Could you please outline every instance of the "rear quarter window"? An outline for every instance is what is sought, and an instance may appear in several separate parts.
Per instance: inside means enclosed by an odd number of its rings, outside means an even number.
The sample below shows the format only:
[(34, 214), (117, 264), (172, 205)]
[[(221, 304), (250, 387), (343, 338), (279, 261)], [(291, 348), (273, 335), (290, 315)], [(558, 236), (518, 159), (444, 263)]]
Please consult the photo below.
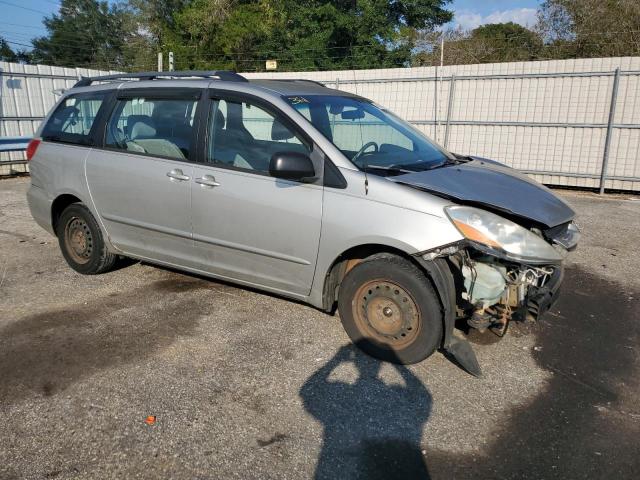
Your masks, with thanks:
[(49, 119), (42, 132), (42, 139), (46, 141), (54, 141), (82, 145), (91, 145), (91, 140), (90, 133), (96, 118), (106, 95), (105, 91), (87, 96), (88, 95), (77, 96), (69, 96), (60, 103)]

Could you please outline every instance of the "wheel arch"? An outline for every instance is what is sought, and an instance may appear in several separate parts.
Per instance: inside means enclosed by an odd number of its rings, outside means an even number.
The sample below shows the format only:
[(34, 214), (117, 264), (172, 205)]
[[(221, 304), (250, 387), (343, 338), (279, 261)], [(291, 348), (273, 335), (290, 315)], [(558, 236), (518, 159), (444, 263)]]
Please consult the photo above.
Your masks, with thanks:
[(57, 234), (57, 230), (58, 222), (63, 211), (70, 205), (74, 203), (83, 203), (80, 198), (73, 194), (68, 193), (64, 193), (57, 196), (52, 203), (51, 210), (51, 223), (54, 233)]
[(335, 257), (331, 263), (325, 274), (322, 295), (322, 309), (328, 312), (335, 311), (340, 283), (349, 270), (359, 263), (374, 256), (385, 254), (394, 255), (409, 261), (426, 274), (429, 274), (422, 265), (417, 261), (415, 257), (404, 250), (395, 246), (379, 243), (365, 243), (350, 247), (345, 250)]

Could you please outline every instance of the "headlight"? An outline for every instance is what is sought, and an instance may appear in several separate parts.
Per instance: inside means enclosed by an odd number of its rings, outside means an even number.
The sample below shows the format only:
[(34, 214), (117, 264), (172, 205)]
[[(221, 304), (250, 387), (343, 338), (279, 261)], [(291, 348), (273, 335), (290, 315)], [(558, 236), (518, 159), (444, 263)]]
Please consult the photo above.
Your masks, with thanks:
[(451, 206), (444, 209), (446, 213), (457, 228), (464, 237), (476, 243), (494, 250), (505, 253), (507, 257), (513, 257), (518, 260), (537, 263), (544, 262), (557, 262), (562, 260), (560, 253), (542, 238), (513, 222), (484, 210), (465, 206)]

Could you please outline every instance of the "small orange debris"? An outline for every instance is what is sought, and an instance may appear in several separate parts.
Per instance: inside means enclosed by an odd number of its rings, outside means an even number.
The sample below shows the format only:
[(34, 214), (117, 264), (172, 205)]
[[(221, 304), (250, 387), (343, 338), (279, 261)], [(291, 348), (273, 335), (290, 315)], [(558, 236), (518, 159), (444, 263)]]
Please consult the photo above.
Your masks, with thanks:
[(156, 422), (156, 416), (154, 415), (150, 415), (146, 417), (145, 422), (148, 425), (153, 426)]

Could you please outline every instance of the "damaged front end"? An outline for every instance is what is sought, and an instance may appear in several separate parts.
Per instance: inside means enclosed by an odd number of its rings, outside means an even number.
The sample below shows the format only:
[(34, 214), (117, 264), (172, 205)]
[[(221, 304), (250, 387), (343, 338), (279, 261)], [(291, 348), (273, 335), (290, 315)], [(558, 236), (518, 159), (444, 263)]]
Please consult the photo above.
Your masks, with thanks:
[(479, 253), (471, 249), (466, 249), (451, 258), (452, 264), (456, 265), (464, 287), (457, 300), (458, 318), (466, 318), (467, 325), (482, 332), (488, 328), (499, 337), (504, 335), (511, 320), (534, 320), (547, 311), (555, 302), (563, 274), (562, 264), (539, 266), (513, 263)]
[(487, 211), (467, 206), (453, 206), (446, 209), (448, 216), (465, 238), (461, 242), (418, 254), (420, 261), (433, 278), (432, 270), (436, 264), (442, 270), (445, 264), (454, 286), (449, 285), (448, 298), (443, 298), (443, 305), (448, 301), (450, 313), (445, 307), (445, 335), (443, 347), (461, 366), (474, 375), (479, 375), (480, 369), (471, 348), (466, 341), (453, 334), (453, 325), (460, 320), (465, 321), (469, 327), (482, 331), (489, 329), (498, 336), (504, 336), (511, 321), (533, 321), (550, 309), (556, 300), (563, 277), (563, 260), (568, 251), (576, 247), (580, 232), (572, 222), (544, 230), (532, 227), (527, 228)]

